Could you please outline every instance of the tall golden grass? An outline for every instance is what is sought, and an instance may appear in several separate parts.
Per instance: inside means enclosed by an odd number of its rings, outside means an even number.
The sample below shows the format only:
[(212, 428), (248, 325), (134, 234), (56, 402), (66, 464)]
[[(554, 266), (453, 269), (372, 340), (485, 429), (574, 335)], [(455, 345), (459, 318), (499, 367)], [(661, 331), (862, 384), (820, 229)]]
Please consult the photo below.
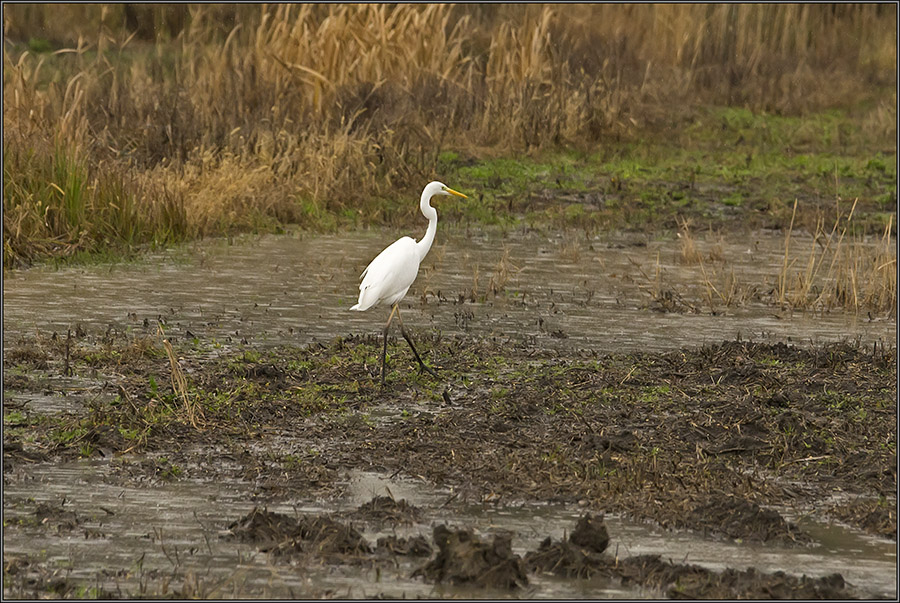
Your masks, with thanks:
[(866, 311), (896, 316), (897, 298), (896, 240), (892, 239), (892, 219), (889, 220), (880, 239), (869, 243), (859, 236), (848, 235), (856, 206), (856, 200), (846, 215), (839, 213), (831, 228), (827, 228), (824, 218), (820, 218), (806, 252), (792, 252), (793, 221), (786, 234), (784, 258), (777, 282), (778, 303), (785, 307), (826, 311), (837, 309), (857, 312)]
[(835, 311), (894, 317), (897, 312), (897, 244), (893, 232), (893, 218), (889, 217), (882, 235), (873, 237), (852, 231), (857, 201), (848, 210), (838, 207), (833, 223), (820, 213), (813, 232), (798, 232), (794, 222), (800, 202), (795, 202), (790, 223), (785, 232), (785, 241), (779, 269), (760, 282), (737, 276), (734, 263), (725, 253), (721, 239), (709, 246), (706, 254), (702, 253), (688, 221), (679, 221), (679, 250), (674, 260), (693, 269), (686, 279), (678, 283), (664, 279), (658, 251), (653, 274), (648, 274), (638, 262), (630, 260), (644, 281), (638, 287), (648, 294), (652, 308), (665, 311), (716, 312), (723, 308), (740, 307), (749, 302), (760, 301), (791, 311), (807, 311), (821, 313)]
[[(739, 103), (761, 109), (791, 112), (855, 101), (875, 84), (893, 84), (896, 76), (896, 7), (891, 5), (460, 5), (13, 5), (4, 9), (4, 259), (11, 263), (53, 252), (72, 252), (116, 241), (131, 245), (246, 229), (268, 222), (314, 223), (323, 214), (353, 214), (369, 197), (407, 190), (434, 176), (440, 151), (451, 146), (506, 153), (559, 144), (592, 144), (626, 134), (685, 103)], [(391, 219), (405, 221), (416, 211), (410, 204)], [(38, 52), (48, 43), (56, 52)]]

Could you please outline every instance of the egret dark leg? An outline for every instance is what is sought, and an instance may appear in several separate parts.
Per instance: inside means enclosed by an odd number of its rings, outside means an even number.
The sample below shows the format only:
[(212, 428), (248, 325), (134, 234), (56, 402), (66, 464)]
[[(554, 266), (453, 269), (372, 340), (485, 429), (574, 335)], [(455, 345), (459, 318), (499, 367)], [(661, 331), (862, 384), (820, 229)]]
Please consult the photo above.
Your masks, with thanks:
[(399, 311), (399, 307), (397, 307), (397, 317), (400, 324), (401, 332), (404, 338), (411, 348), (417, 361), (420, 365), (421, 369), (426, 371), (436, 378), (438, 377), (435, 371), (427, 366), (423, 361), (414, 346), (413, 342), (404, 325)]
[(399, 318), (399, 312), (398, 305), (395, 304), (392, 309), (387, 322), (384, 328), (383, 337), (384, 340), (383, 345), (383, 350), (381, 362), (381, 380), (382, 386), (385, 382), (386, 370), (386, 355), (388, 336), (389, 328), (395, 312), (397, 312)]

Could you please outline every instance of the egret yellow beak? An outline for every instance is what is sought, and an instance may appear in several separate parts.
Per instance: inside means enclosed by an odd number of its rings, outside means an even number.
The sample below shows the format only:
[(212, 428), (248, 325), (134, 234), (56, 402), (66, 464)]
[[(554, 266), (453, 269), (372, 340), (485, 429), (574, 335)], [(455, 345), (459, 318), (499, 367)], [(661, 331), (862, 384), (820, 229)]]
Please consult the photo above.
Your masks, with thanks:
[(467, 196), (459, 192), (449, 188), (449, 187), (444, 186), (443, 189), (445, 192), (462, 198), (468, 198)]

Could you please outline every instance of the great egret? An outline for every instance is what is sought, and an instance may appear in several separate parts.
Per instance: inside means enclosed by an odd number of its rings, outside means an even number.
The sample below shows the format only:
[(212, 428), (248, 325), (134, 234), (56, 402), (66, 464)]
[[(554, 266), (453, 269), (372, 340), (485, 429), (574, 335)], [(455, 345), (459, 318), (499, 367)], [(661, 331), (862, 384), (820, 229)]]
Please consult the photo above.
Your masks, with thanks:
[(421, 212), (429, 221), (425, 236), (418, 242), (407, 236), (398, 239), (375, 257), (362, 273), (358, 303), (349, 309), (363, 311), (383, 303), (391, 305), (392, 309), (384, 329), (384, 343), (381, 366), (381, 383), (385, 382), (385, 369), (388, 331), (395, 313), (400, 323), (401, 333), (411, 348), (422, 369), (435, 376), (435, 372), (424, 364), (402, 322), (398, 305), (416, 278), (420, 264), (432, 246), (436, 231), (437, 221), (437, 212), (430, 204), (431, 198), (436, 195), (452, 195), (467, 198), (464, 194), (458, 192), (437, 181), (433, 181), (426, 186), (421, 194), (420, 205)]

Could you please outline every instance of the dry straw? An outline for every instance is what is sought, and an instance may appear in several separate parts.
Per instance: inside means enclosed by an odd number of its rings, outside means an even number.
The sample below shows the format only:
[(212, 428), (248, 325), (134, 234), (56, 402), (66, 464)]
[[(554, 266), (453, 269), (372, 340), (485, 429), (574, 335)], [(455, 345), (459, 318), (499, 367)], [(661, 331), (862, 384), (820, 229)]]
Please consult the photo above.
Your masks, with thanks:
[(200, 429), (198, 422), (203, 420), (204, 416), (202, 407), (196, 402), (191, 400), (188, 393), (188, 386), (186, 378), (178, 360), (175, 355), (174, 349), (172, 345), (166, 337), (161, 324), (158, 323), (157, 337), (163, 342), (165, 351), (170, 363), (171, 373), (171, 380), (173, 391), (182, 401), (183, 417), (196, 429)]
[(805, 263), (801, 263), (802, 256), (791, 253), (791, 241), (793, 233), (793, 221), (786, 234), (783, 264), (778, 277), (779, 303), (786, 307), (827, 311), (835, 309), (848, 310), (858, 313), (864, 311), (896, 315), (897, 292), (896, 287), (896, 242), (891, 236), (892, 218), (890, 218), (880, 239), (875, 241), (867, 241), (861, 236), (848, 236), (858, 199), (855, 199), (846, 216), (840, 211), (830, 229), (825, 229), (825, 220), (820, 217), (806, 255)]

